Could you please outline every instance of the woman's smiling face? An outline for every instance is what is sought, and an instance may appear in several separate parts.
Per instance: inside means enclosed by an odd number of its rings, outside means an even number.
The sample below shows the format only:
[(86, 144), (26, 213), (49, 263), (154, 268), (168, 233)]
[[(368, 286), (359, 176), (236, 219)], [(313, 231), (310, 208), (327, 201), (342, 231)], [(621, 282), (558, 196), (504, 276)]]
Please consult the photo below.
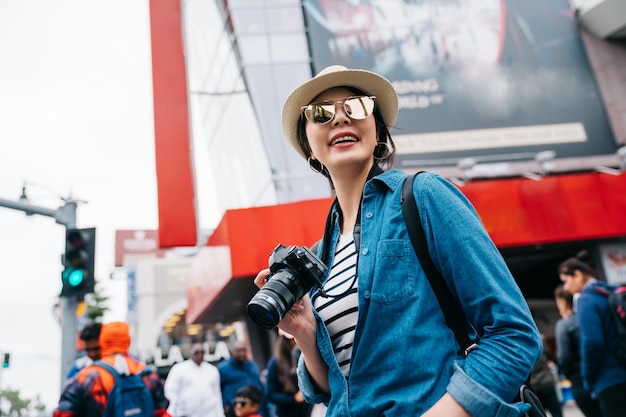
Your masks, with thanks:
[(363, 95), (346, 88), (340, 87), (327, 90), (316, 97), (312, 102), (340, 101), (335, 103), (335, 116), (329, 123), (321, 124), (306, 121), (306, 133), (312, 153), (311, 157), (318, 160), (332, 173), (334, 169), (349, 164), (368, 163), (372, 161), (374, 149), (377, 143), (377, 137), (375, 120), (372, 114), (361, 120), (354, 120), (345, 114), (342, 100), (357, 95)]

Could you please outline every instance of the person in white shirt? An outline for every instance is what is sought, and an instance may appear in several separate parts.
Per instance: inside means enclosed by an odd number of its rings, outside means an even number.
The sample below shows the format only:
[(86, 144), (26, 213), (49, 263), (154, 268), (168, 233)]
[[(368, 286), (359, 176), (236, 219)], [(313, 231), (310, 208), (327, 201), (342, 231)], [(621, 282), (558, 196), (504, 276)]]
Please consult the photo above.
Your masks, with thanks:
[(204, 361), (204, 347), (199, 343), (192, 346), (190, 358), (173, 366), (166, 379), (164, 389), (166, 397), (169, 401), (168, 413), (174, 417), (224, 417), (219, 372), (215, 366)]

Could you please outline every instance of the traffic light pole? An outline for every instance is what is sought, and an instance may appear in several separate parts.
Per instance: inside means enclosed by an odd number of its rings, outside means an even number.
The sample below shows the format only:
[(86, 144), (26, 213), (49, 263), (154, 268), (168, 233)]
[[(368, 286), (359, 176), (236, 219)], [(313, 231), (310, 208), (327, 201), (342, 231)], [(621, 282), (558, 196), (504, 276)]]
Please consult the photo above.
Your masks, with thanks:
[[(76, 358), (76, 342), (77, 320), (76, 316), (77, 302), (77, 297), (62, 297), (62, 354), (60, 386), (62, 390), (66, 377)], [(76, 212), (77, 202), (71, 199), (65, 200), (65, 204), (56, 210), (33, 205), (27, 202), (25, 198), (20, 201), (12, 201), (0, 198), (0, 207), (4, 207), (22, 211), (28, 215), (32, 215), (36, 214), (54, 218), (58, 224), (64, 225), (68, 230), (76, 227)]]

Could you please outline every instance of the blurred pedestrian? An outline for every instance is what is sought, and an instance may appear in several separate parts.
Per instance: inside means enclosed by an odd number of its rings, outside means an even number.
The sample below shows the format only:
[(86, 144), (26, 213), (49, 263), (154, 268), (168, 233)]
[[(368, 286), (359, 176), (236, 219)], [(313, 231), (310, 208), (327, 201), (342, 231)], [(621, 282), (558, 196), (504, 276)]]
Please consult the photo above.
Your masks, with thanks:
[(174, 417), (224, 417), (219, 372), (215, 366), (204, 361), (204, 349), (202, 344), (196, 343), (192, 345), (190, 358), (173, 366), (166, 377), (164, 388), (165, 395), (169, 402), (168, 413)]
[[(234, 411), (232, 406), (232, 402), (236, 395), (237, 390), (243, 386), (251, 384), (256, 386), (263, 391), (264, 387), (261, 381), (260, 371), (258, 365), (248, 357), (249, 349), (247, 344), (241, 341), (237, 341), (231, 344), (230, 349), (231, 357), (217, 365), (220, 375), (220, 381), (224, 411), (227, 417), (234, 417)], [(266, 417), (265, 402), (262, 400), (260, 413)]]
[(555, 301), (561, 318), (556, 322), (555, 329), (556, 358), (560, 371), (571, 383), (572, 395), (577, 406), (586, 417), (596, 417), (601, 416), (600, 409), (597, 400), (592, 397), (590, 392), (583, 385), (581, 370), (580, 341), (578, 325), (576, 314), (573, 309), (573, 294), (566, 290), (562, 285), (558, 285), (554, 291)]
[(77, 358), (72, 367), (68, 373), (67, 378), (71, 378), (77, 374), (82, 369), (89, 365), (94, 361), (99, 360), (101, 357), (99, 338), (102, 324), (98, 322), (93, 322), (86, 324), (80, 333), (80, 339), (82, 342), (85, 355)]
[(245, 385), (237, 390), (236, 396), (233, 405), (234, 412), (236, 417), (263, 417), (258, 413), (263, 396), (262, 392), (256, 385)]
[(293, 336), (281, 331), (279, 331), (274, 354), (270, 359), (267, 365), (266, 398), (269, 404), (275, 407), (274, 409), (276, 417), (310, 417), (312, 405), (306, 403), (302, 393), (298, 386), (296, 371), (296, 366), (300, 351), (295, 342)]
[(560, 264), (558, 268), (559, 275), (565, 289), (574, 294), (574, 310), (577, 316), (580, 335), (581, 371), (585, 388), (589, 389), (598, 399), (603, 417), (626, 417), (626, 369), (620, 365), (613, 352), (617, 343), (617, 328), (609, 310), (607, 297), (593, 288), (600, 287), (607, 291), (611, 291), (613, 287), (606, 283), (598, 280), (587, 251), (583, 251), (573, 257), (567, 259)]
[(544, 344), (544, 349), (541, 356), (537, 362), (530, 375), (530, 385), (533, 390), (547, 411), (554, 417), (563, 417), (562, 406), (557, 394), (557, 386), (558, 382), (552, 370), (551, 365), (552, 359)]
[[(68, 382), (61, 395), (58, 406), (52, 417), (101, 417), (107, 404), (109, 394), (115, 383), (115, 377), (103, 367), (98, 366), (97, 362), (82, 369), (76, 376)], [(146, 366), (128, 355), (128, 349), (130, 345), (130, 336), (128, 324), (123, 322), (113, 322), (102, 325), (99, 339), (102, 357), (98, 362), (102, 362), (112, 367), (121, 375), (137, 374), (143, 372)], [(143, 379), (151, 399), (154, 417), (170, 417), (166, 411), (167, 401), (164, 395), (162, 382), (154, 371), (146, 373)]]

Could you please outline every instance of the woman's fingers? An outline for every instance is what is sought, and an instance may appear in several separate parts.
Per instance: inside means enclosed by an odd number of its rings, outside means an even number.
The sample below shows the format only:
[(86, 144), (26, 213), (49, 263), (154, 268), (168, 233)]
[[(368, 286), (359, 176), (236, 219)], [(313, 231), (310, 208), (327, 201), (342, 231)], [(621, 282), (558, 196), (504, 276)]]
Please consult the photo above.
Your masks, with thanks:
[(254, 284), (259, 288), (262, 288), (265, 284), (270, 274), (270, 272), (269, 268), (260, 271), (257, 275), (254, 280)]

